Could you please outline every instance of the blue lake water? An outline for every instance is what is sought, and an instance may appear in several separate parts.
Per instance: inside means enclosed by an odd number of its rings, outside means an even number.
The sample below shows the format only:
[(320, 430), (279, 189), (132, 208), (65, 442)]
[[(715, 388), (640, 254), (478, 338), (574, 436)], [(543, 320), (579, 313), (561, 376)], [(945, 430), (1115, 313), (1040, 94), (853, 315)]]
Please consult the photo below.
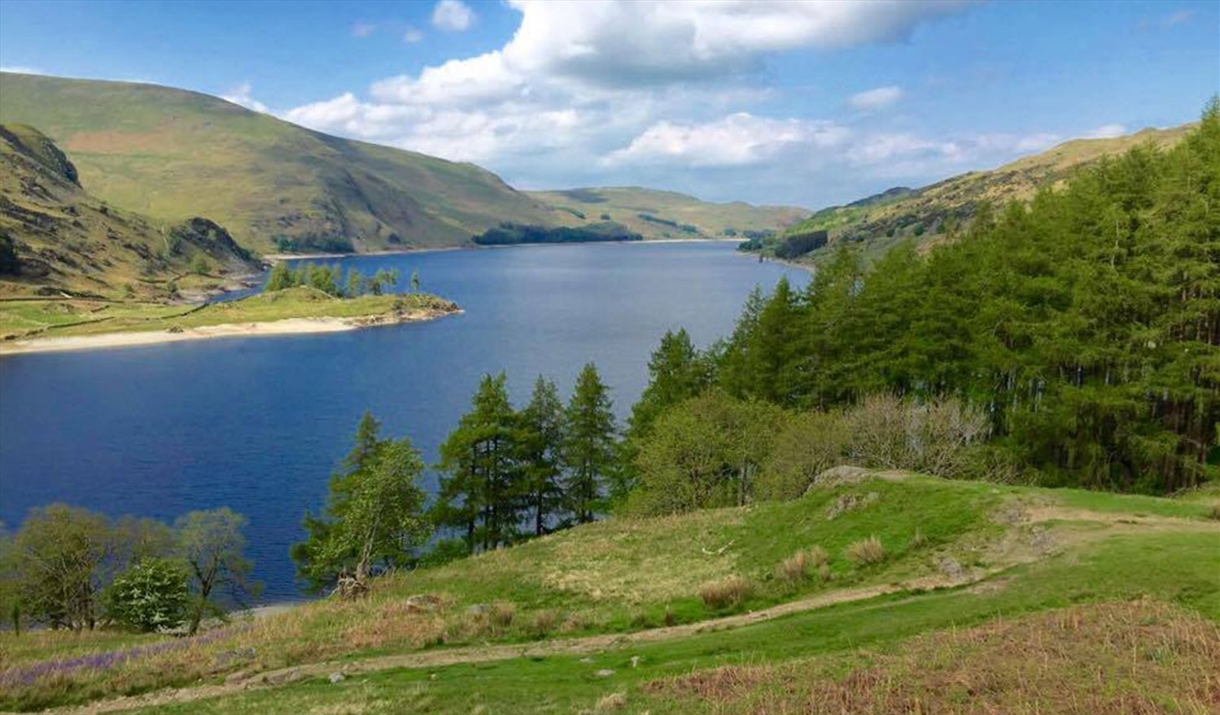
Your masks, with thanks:
[(324, 502), (328, 477), (348, 449), (358, 418), (370, 408), (391, 436), (408, 435), (431, 463), (442, 440), (464, 411), (482, 373), (506, 371), (514, 401), (525, 402), (538, 373), (556, 380), (566, 399), (577, 371), (593, 360), (612, 389), (616, 413), (625, 416), (647, 382), (647, 359), (666, 329), (685, 327), (700, 346), (729, 334), (747, 293), (758, 283), (768, 290), (783, 274), (803, 286), (808, 274), (737, 255), (731, 242), (541, 246), (349, 258), (340, 262), (369, 274), (380, 268), (398, 268), (404, 279), (417, 269), (424, 290), (458, 301), (466, 313), (432, 322), (317, 335), (218, 339), (135, 348), (0, 358), (0, 521), (15, 529), (30, 508), (58, 501), (119, 515), (127, 513), (169, 520), (188, 510), (229, 506), (249, 517), (248, 546), (268, 601), (298, 596), (287, 548), (301, 536), (300, 521), (306, 509), (318, 510)]

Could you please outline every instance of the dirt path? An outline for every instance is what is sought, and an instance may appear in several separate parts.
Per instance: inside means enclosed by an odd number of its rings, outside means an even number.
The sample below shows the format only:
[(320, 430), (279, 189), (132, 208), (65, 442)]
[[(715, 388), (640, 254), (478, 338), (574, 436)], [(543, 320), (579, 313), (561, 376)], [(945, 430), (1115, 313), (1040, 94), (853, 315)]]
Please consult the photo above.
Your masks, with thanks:
[(415, 652), (345, 661), (328, 661), (300, 665), (252, 674), (236, 673), (229, 676), (224, 683), (163, 690), (141, 695), (95, 702), (80, 706), (43, 711), (68, 715), (98, 715), (146, 707), (185, 703), (239, 693), (250, 689), (277, 687), (307, 679), (342, 673), (345, 677), (357, 674), (404, 668), (436, 668), (445, 666), (557, 655), (585, 655), (636, 644), (658, 642), (740, 627), (837, 604), (864, 600), (903, 591), (968, 585), (995, 573), (991, 572), (955, 579), (939, 576), (920, 578), (897, 584), (844, 589), (774, 606), (766, 609), (699, 622), (623, 634), (611, 634), (565, 639), (557, 639), (536, 643), (462, 647), (442, 650)]
[[(47, 711), (67, 715), (98, 715), (154, 706), (178, 704), (235, 694), (255, 688), (273, 688), (308, 679), (340, 673), (346, 676), (395, 669), (437, 668), (454, 665), (561, 655), (587, 655), (636, 644), (651, 643), (746, 626), (793, 614), (905, 591), (964, 586), (987, 586), (984, 581), (1018, 564), (1036, 560), (1063, 544), (1051, 541), (1043, 545), (1018, 544), (1020, 529), (1010, 529), (1011, 544), (999, 546), (993, 554), (996, 566), (987, 570), (964, 571), (953, 575), (937, 574), (894, 584), (836, 590), (756, 611), (693, 623), (622, 634), (612, 634), (551, 640), (535, 643), (474, 646), (306, 664), (256, 673), (233, 673), (223, 683), (170, 689)], [(1171, 528), (1220, 532), (1220, 524), (1168, 517), (1098, 512), (1047, 505), (1023, 505), (1009, 515), (1015, 523), (1033, 526), (1052, 521), (1093, 522), (1115, 528)]]

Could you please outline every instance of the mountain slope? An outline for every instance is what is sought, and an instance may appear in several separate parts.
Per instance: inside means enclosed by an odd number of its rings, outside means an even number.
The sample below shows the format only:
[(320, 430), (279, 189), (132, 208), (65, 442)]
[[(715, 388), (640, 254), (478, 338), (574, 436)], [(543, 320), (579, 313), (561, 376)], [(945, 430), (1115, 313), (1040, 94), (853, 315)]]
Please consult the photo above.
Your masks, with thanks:
[(0, 273), (0, 297), (60, 293), (156, 298), (172, 297), (169, 284), (191, 271), (209, 274), (250, 273), (259, 266), (245, 250), (237, 246), (223, 229), (207, 219), (193, 218), (176, 226), (165, 226), (134, 213), (118, 210), (90, 195), (81, 185), (76, 167), (52, 141), (32, 126), (18, 124), (0, 125), (0, 232), (14, 245), (17, 268)]
[(810, 213), (804, 209), (784, 206), (756, 206), (742, 202), (720, 203), (706, 202), (685, 194), (634, 187), (609, 187), (527, 192), (534, 198), (550, 207), (553, 213), (552, 222), (567, 226), (583, 226), (611, 220), (648, 239), (733, 237), (749, 232), (778, 231), (798, 221)]
[(549, 211), (482, 168), (395, 149), (329, 136), (199, 93), (151, 85), (0, 73), (0, 121), (31, 123), (52, 137), (77, 165), (82, 183), (99, 199), (167, 221), (203, 215), (228, 228), (242, 245), (261, 251), (372, 250), (398, 247), (459, 245), (502, 221), (530, 224), (547, 223)]
[(1172, 146), (1182, 139), (1194, 124), (1168, 129), (1147, 129), (1131, 135), (1109, 139), (1083, 139), (1068, 141), (1040, 154), (1028, 156), (990, 171), (969, 172), (919, 189), (897, 187), (846, 205), (823, 209), (785, 231), (785, 237), (827, 230), (831, 244), (840, 240), (863, 242), (868, 249), (881, 250), (898, 239), (909, 237), (931, 238), (944, 232), (949, 225), (970, 221), (979, 203), (986, 201), (996, 206), (1015, 200), (1029, 200), (1041, 186), (1056, 186), (1075, 170), (1109, 156), (1121, 154), (1134, 147), (1147, 144), (1160, 148)]

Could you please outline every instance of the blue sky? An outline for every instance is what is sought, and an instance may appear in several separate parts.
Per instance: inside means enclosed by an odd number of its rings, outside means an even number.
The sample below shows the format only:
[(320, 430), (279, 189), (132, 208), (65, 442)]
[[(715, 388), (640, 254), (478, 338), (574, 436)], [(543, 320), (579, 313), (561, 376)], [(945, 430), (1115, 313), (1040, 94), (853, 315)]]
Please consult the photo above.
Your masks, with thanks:
[(1220, 2), (973, 2), (954, 0), (868, 0), (857, 2), (561, 2), (530, 0), (413, 2), (35, 2), (0, 0), (0, 68), (57, 75), (143, 81), (206, 91), (313, 128), (483, 165), (520, 188), (635, 184), (686, 191), (707, 199), (799, 204), (813, 208), (851, 200), (897, 184), (920, 185), (971, 169), (987, 168), (1076, 136), (1103, 136), (1192, 121), (1220, 86)]

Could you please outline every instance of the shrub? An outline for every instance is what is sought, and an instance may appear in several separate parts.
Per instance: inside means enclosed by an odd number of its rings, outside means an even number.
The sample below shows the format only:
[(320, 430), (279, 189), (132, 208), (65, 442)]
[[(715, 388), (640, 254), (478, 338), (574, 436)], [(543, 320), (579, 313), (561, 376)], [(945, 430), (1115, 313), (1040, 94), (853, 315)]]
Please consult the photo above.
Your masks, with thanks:
[(849, 434), (841, 414), (833, 413), (808, 412), (796, 415), (786, 421), (775, 436), (774, 444), (755, 483), (755, 496), (764, 500), (785, 500), (798, 498), (803, 495), (819, 473), (843, 463), (848, 453)]
[(854, 542), (847, 547), (845, 554), (847, 559), (858, 566), (872, 565), (881, 562), (885, 557), (885, 551), (879, 539), (874, 536)]
[(775, 572), (776, 578), (791, 583), (795, 583), (806, 578), (810, 569), (816, 569), (820, 577), (825, 580), (824, 569), (828, 569), (828, 556), (825, 550), (819, 546), (815, 546), (807, 550), (797, 551), (790, 557), (785, 559), (776, 566)]
[(863, 467), (912, 470), (949, 478), (964, 476), (969, 470), (973, 449), (988, 437), (988, 422), (982, 411), (954, 398), (923, 404), (910, 402), (891, 395), (872, 395), (846, 413), (846, 427), (851, 436), (849, 450), (852, 462)]
[(718, 610), (739, 605), (753, 594), (753, 585), (743, 577), (734, 575), (722, 580), (703, 585), (698, 592), (702, 601), (710, 608)]
[(510, 602), (500, 602), (492, 605), (489, 615), (491, 623), (498, 628), (508, 628), (512, 623), (516, 614), (516, 605)]
[(536, 612), (529, 627), (531, 634), (539, 638), (544, 637), (553, 632), (560, 623), (560, 619), (558, 613), (552, 610), (547, 609)]
[(1220, 503), (1213, 503), (1207, 515), (1211, 519), (1220, 521)]
[(184, 569), (179, 563), (159, 558), (145, 558), (118, 575), (106, 593), (106, 612), (115, 622), (146, 632), (171, 629), (180, 625), (184, 619), (187, 603), (187, 577)]

